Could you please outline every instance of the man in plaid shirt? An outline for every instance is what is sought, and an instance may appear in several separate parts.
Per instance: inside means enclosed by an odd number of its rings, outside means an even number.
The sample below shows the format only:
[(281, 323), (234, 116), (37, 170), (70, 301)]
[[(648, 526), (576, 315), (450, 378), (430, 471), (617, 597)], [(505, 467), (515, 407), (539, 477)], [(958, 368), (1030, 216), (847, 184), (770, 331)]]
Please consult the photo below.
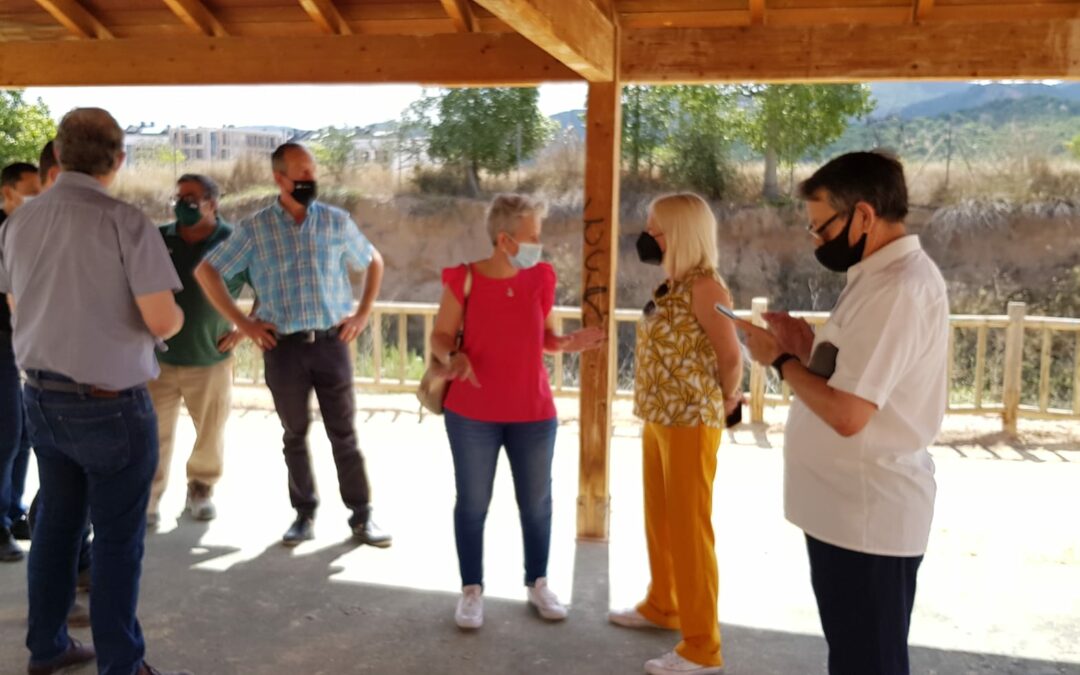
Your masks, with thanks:
[[(317, 201), (316, 164), (309, 151), (297, 143), (285, 143), (272, 154), (273, 177), (281, 193), (275, 203), (240, 223), (231, 237), (209, 253), (195, 271), (195, 277), (213, 306), (264, 351), (265, 374), (284, 432), (284, 454), (289, 476), (290, 500), (298, 516), (283, 537), (284, 545), (293, 546), (313, 538), (313, 522), (318, 500), (306, 437), (310, 421), (308, 402), (314, 389), (337, 467), (340, 496), (353, 513), (349, 524), (357, 541), (386, 548), (392, 539), (372, 522), (368, 478), (356, 438), (353, 370), (348, 345), (365, 329), (381, 284), (384, 266), (382, 258), (345, 211)], [(254, 316), (246, 316), (231, 296), (223, 280), (246, 270), (259, 302)], [(355, 312), (348, 268), (367, 270), (363, 296)]]

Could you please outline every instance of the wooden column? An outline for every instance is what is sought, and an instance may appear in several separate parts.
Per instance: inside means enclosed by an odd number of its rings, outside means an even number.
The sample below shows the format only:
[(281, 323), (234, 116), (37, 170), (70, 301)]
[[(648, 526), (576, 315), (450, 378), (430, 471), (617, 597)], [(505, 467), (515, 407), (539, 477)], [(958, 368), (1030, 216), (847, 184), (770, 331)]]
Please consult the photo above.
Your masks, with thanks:
[(583, 326), (602, 326), (608, 333), (607, 347), (582, 354), (581, 361), (579, 498), (577, 528), (578, 537), (583, 539), (606, 540), (609, 526), (609, 450), (612, 428), (611, 413), (617, 368), (617, 327), (614, 319), (618, 249), (619, 182), (621, 123), (621, 84), (617, 81), (589, 84), (586, 123), (586, 145), (582, 317)]

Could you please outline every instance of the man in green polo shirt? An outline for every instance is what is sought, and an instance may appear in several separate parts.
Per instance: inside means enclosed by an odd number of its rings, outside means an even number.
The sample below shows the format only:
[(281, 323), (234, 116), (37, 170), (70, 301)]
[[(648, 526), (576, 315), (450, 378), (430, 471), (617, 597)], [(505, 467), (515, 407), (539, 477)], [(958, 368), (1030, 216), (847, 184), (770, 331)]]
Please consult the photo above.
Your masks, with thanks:
[[(181, 401), (186, 407), (196, 428), (196, 441), (187, 464), (188, 491), (185, 510), (196, 520), (212, 520), (216, 515), (211, 492), (223, 473), (224, 431), (231, 407), (232, 369), (231, 351), (243, 337), (206, 300), (192, 273), (205, 254), (231, 234), (232, 228), (217, 215), (220, 188), (210, 177), (197, 174), (185, 174), (178, 179), (174, 206), (176, 221), (159, 229), (183, 286), (175, 298), (186, 317), (184, 328), (166, 343), (167, 349), (157, 351), (162, 374), (148, 385), (159, 420), (160, 457), (148, 507), (148, 527), (156, 527), (160, 523), (159, 504), (167, 484), (178, 417)], [(237, 298), (249, 278), (245, 271), (225, 281), (231, 294)]]

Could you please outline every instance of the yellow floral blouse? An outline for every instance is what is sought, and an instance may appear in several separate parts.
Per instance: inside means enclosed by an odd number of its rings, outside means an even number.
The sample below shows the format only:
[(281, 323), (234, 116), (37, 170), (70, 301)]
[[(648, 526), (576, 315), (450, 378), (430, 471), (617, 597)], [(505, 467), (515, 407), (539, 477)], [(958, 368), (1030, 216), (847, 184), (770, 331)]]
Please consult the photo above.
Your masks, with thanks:
[(675, 427), (703, 426), (721, 429), (725, 428), (724, 395), (717, 376), (717, 362), (714, 348), (694, 315), (691, 302), (691, 291), (694, 281), (704, 275), (710, 275), (723, 285), (722, 279), (714, 269), (698, 269), (687, 274), (665, 293), (654, 294), (655, 308), (645, 311), (637, 326), (634, 408), (634, 414), (644, 421)]

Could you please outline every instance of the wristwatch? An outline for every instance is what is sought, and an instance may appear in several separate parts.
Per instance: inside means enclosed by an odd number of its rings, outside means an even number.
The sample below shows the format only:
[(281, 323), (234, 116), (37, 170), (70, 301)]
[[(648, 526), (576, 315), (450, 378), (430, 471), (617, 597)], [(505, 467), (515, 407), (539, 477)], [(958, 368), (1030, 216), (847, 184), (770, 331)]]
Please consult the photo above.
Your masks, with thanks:
[(772, 362), (771, 366), (776, 372), (780, 380), (784, 380), (782, 369), (783, 365), (790, 360), (798, 360), (795, 355), (788, 353), (783, 353)]

